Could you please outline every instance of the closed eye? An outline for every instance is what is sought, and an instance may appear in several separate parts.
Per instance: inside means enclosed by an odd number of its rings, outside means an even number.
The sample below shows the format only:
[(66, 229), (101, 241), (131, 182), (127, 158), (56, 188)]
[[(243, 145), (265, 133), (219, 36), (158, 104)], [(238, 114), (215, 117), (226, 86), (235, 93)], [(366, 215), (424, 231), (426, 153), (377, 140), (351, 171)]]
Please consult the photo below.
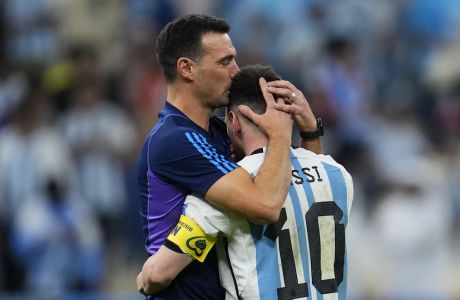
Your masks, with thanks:
[(231, 63), (230, 62), (234, 59), (234, 56), (232, 55), (228, 55), (230, 56), (227, 56), (220, 60), (219, 63), (223, 65), (227, 65)]

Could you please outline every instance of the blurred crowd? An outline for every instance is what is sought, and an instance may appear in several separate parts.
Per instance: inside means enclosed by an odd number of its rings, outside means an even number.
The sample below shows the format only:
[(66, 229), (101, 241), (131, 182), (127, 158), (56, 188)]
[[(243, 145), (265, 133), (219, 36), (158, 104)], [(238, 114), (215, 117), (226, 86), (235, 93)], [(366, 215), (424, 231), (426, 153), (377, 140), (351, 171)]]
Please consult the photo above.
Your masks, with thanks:
[(460, 299), (460, 76), (460, 1), (454, 0), (219, 0), (40, 0), (0, 0), (0, 299), (27, 299), (62, 299), (64, 295), (100, 295), (101, 299), (137, 299), (134, 282), (145, 256), (139, 216), (135, 174), (140, 147), (165, 101), (166, 86), (153, 52), (154, 40), (160, 29), (176, 16), (192, 13), (208, 13), (227, 19), (232, 26), (230, 35), (238, 52), (237, 61), (240, 66), (252, 63), (270, 64), (306, 94), (315, 113), (324, 120), (326, 133), (323, 142), (326, 151), (349, 170), (354, 179), (355, 199), (349, 226), (349, 299)]

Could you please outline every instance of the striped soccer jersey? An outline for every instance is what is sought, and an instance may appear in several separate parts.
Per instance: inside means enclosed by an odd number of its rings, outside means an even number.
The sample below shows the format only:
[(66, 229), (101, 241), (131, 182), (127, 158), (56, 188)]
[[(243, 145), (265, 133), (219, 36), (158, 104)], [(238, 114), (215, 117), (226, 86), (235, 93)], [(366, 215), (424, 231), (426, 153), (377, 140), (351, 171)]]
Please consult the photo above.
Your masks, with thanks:
[[(292, 180), (290, 189), (279, 219), (276, 224), (266, 225), (255, 224), (234, 213), (216, 208), (199, 198), (192, 196), (187, 197), (184, 208), (184, 214), (196, 221), (208, 235), (222, 237), (218, 246), (219, 267), (222, 284), (226, 290), (226, 299), (307, 299), (320, 300), (345, 299), (347, 286), (347, 263), (345, 231), (347, 225), (353, 197), (352, 179), (349, 173), (329, 156), (319, 155), (304, 149), (291, 149)], [(256, 175), (263, 162), (264, 154), (260, 153), (247, 157), (238, 163), (252, 175)]]

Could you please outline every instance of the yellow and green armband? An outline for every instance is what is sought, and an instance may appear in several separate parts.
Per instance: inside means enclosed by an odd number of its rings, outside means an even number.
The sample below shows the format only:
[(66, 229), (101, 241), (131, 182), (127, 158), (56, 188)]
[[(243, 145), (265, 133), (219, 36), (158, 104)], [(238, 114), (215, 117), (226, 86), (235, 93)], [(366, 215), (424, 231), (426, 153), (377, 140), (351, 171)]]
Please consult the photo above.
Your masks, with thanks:
[(179, 222), (167, 238), (171, 242), (177, 245), (183, 252), (187, 253), (195, 259), (201, 262), (203, 262), (211, 249), (216, 242), (217, 238), (206, 234), (200, 226), (200, 225), (190, 218), (184, 215), (181, 215)]

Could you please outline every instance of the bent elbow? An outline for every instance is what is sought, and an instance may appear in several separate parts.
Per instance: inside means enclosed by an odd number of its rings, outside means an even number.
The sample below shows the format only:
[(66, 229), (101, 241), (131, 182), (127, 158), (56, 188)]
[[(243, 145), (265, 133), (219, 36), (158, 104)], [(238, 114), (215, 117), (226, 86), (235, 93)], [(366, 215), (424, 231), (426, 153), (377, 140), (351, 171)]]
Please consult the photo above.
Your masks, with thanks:
[(263, 209), (260, 209), (257, 213), (252, 219), (252, 221), (258, 224), (272, 224), (277, 222), (279, 218), (281, 210), (281, 208), (273, 207), (267, 207)]
[(154, 278), (145, 283), (143, 287), (145, 294), (150, 295), (155, 294), (159, 292), (171, 284), (172, 279), (164, 278), (160, 277), (158, 278)]
[(267, 224), (271, 224), (275, 223), (279, 220), (280, 212), (278, 211), (275, 213), (271, 213), (269, 216), (268, 214), (264, 220), (265, 222), (263, 223)]
[(155, 294), (159, 292), (165, 288), (170, 285), (174, 278), (174, 277), (170, 276), (166, 273), (164, 272), (158, 272), (154, 270), (149, 270), (148, 275), (147, 273), (146, 279), (143, 283), (142, 288), (145, 294), (150, 295)]

